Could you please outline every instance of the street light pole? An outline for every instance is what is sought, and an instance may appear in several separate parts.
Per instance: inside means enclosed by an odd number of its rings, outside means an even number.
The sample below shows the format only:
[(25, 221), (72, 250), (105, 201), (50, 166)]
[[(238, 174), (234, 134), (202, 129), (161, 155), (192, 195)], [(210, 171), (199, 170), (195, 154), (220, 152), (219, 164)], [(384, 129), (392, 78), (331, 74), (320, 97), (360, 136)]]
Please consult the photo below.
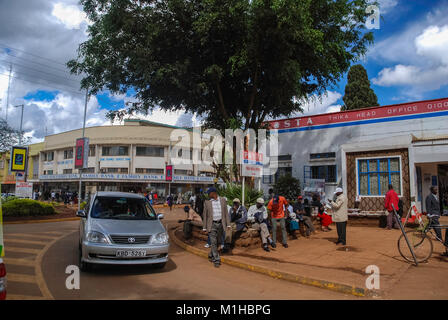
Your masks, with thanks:
[(20, 104), (22, 105), (17, 105), (13, 107), (22, 107), (21, 114), (20, 128), (19, 139), (19, 145), (23, 144), (22, 143), (22, 132), (23, 120), (24, 104)]
[[(84, 114), (83, 123), (82, 138), (86, 137), (85, 136), (86, 115), (87, 110), (88, 98), (89, 98), (88, 91), (88, 87), (86, 90), (85, 103)], [(78, 202), (78, 211), (82, 209), (80, 209), (81, 203), (82, 185), (82, 173), (83, 169), (81, 168), (77, 170), (79, 170), (79, 183)]]

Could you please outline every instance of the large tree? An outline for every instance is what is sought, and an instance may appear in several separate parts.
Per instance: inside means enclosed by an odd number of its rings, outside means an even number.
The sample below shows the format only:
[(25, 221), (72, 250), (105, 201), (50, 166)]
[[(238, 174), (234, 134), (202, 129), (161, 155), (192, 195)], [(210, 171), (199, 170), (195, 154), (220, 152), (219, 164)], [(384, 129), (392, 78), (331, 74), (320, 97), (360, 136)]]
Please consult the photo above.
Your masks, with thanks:
[(342, 111), (360, 109), (369, 107), (378, 106), (378, 100), (376, 94), (370, 86), (370, 81), (369, 81), (366, 69), (361, 65), (358, 64), (351, 67), (348, 73), (347, 80), (347, 84), (345, 88), (345, 94), (343, 98), (344, 105), (341, 109)]
[[(7, 151), (9, 150), (11, 146), (19, 145), (18, 144), (20, 136), (20, 131), (16, 130), (9, 126), (5, 120), (1, 118), (0, 119), (0, 152)], [(24, 145), (29, 144), (29, 143), (31, 139), (28, 137), (24, 138), (22, 138), (22, 145)]]
[(68, 62), (71, 72), (87, 74), (82, 81), (82, 88), (88, 88), (92, 94), (104, 89), (123, 94), (129, 88), (135, 89), (137, 102), (128, 105), (126, 110), (110, 112), (109, 116), (113, 119), (135, 112), (145, 112), (157, 107), (167, 110), (176, 110), (180, 109), (206, 117), (206, 122), (218, 129), (231, 127), (237, 122), (242, 129), (259, 128), (266, 119), (289, 115), (301, 110), (301, 102), (311, 94), (325, 93), (326, 88), (336, 83), (354, 61), (366, 52), (366, 48), (373, 40), (372, 33), (365, 30), (367, 0), (142, 0), (80, 0), (85, 12), (93, 24), (88, 28), (89, 39), (80, 45), (77, 58)]

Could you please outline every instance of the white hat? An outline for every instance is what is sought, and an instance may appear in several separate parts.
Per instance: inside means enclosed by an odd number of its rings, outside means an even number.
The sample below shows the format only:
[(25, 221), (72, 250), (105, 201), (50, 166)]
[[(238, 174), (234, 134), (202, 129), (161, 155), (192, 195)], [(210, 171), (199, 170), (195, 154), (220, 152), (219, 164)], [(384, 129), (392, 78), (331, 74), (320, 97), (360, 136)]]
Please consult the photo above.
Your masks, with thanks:
[(263, 204), (265, 203), (264, 199), (262, 198), (258, 198), (256, 201), (256, 203)]
[(336, 194), (337, 193), (342, 193), (343, 191), (343, 189), (339, 187), (337, 188), (336, 189), (334, 193)]

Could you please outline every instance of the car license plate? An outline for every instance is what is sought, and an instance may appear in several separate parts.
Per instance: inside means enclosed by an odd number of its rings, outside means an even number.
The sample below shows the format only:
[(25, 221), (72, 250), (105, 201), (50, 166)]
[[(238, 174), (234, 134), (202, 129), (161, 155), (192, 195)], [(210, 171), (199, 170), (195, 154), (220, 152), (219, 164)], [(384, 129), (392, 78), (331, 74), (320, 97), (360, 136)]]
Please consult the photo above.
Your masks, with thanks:
[(116, 252), (116, 256), (119, 257), (131, 258), (132, 257), (145, 257), (146, 255), (146, 251), (144, 250), (119, 250)]

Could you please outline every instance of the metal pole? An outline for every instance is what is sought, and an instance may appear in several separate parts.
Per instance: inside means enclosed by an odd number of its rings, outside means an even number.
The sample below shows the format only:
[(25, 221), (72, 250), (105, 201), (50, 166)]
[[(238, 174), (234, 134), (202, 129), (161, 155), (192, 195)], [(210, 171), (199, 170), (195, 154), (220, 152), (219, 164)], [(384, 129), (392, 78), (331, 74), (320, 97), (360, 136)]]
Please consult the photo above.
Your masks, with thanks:
[[(79, 183), (78, 202), (78, 212), (80, 209), (81, 202), (82, 186), (82, 168), (79, 169)], [(85, 131), (86, 117), (88, 98), (88, 87), (86, 90), (85, 103), (84, 114), (83, 123), (82, 138), (86, 137), (85, 136)]]
[(22, 107), (21, 114), (20, 130), (19, 139), (19, 144), (21, 147), (22, 143), (22, 132), (23, 118), (24, 104), (22, 104), (21, 107)]
[(243, 176), (242, 183), (242, 204), (244, 207), (245, 195), (245, 176)]
[(7, 124), (8, 114), (9, 98), (10, 88), (10, 84), (12, 68), (12, 65), (10, 64), (9, 76), (8, 81), (7, 97), (6, 108), (6, 113), (5, 120)]
[(417, 258), (416, 257), (413, 249), (410, 243), (400, 219), (393, 204), (392, 203), (392, 207), (394, 212), (394, 216), (401, 229), (402, 233), (403, 234), (408, 246), (410, 251), (412, 255), (416, 266), (418, 266)]

